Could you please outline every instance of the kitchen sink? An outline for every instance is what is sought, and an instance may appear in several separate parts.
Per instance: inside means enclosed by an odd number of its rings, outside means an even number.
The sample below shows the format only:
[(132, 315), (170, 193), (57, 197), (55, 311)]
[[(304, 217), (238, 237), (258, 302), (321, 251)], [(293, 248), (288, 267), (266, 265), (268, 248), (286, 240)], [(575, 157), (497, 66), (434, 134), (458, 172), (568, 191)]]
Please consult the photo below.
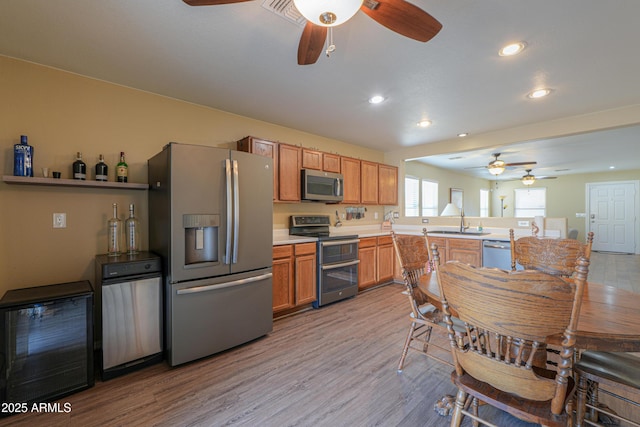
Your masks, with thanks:
[(462, 231), (464, 232), (457, 231), (437, 230), (435, 231), (428, 231), (428, 234), (450, 234), (465, 235), (478, 236), (491, 234), (489, 232), (469, 231)]

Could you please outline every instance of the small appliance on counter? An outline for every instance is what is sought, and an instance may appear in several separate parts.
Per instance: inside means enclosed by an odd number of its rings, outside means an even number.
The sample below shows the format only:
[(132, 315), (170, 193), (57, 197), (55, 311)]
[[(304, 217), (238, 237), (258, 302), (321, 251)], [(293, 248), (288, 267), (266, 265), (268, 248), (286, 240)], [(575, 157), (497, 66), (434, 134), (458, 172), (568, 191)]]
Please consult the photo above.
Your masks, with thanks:
[(98, 369), (104, 381), (162, 361), (163, 356), (162, 266), (160, 256), (150, 252), (140, 252), (136, 254), (113, 256), (105, 254), (96, 256), (96, 316), (95, 329)]

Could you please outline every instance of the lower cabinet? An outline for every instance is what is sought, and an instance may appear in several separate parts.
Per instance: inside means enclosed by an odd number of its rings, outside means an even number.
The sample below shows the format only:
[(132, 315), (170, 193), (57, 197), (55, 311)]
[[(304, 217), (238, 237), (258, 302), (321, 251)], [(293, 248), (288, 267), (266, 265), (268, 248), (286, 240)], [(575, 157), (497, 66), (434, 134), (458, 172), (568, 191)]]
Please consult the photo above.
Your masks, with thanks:
[(312, 303), (317, 297), (316, 274), (316, 243), (302, 243), (294, 245), (279, 245), (273, 247), (273, 312), (277, 313), (303, 305)]
[(447, 252), (446, 261), (455, 260), (478, 267), (482, 266), (482, 240), (470, 239), (462, 239), (452, 238), (447, 240)]
[(380, 236), (378, 237), (369, 237), (360, 239), (359, 248), (359, 257), (360, 263), (358, 269), (358, 288), (361, 290), (376, 285), (392, 281), (394, 277), (394, 260), (395, 255), (391, 236)]

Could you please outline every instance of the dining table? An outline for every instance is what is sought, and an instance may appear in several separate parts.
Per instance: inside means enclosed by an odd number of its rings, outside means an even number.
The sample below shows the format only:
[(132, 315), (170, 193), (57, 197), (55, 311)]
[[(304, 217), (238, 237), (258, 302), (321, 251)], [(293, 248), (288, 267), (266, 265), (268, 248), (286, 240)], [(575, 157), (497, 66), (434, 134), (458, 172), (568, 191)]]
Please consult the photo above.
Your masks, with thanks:
[[(610, 286), (587, 282), (585, 286), (576, 333), (576, 342), (575, 347), (580, 350), (592, 350), (618, 352), (640, 352), (640, 294)], [(440, 291), (435, 272), (431, 272), (422, 276), (417, 287), (426, 295), (430, 303), (442, 310)], [(561, 345), (563, 334), (547, 337), (547, 345)]]

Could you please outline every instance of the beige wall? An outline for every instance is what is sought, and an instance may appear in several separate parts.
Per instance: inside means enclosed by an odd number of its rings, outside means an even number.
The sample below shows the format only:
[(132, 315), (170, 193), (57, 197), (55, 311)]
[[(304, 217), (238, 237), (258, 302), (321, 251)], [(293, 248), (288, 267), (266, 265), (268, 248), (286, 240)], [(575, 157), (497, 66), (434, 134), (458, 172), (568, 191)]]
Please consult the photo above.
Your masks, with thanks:
[[(35, 149), (35, 175), (41, 176), (40, 167), (62, 171), (63, 177), (69, 178), (76, 151), (80, 151), (91, 172), (99, 154), (104, 154), (112, 181), (119, 152), (124, 150), (129, 166), (129, 182), (147, 182), (146, 160), (171, 141), (232, 148), (235, 141), (247, 135), (296, 144), (374, 161), (383, 161), (383, 153), (256, 120), (84, 77), (37, 65), (0, 56), (0, 116), (2, 120), (0, 131), (0, 163), (3, 175), (11, 175), (13, 168), (13, 145), (19, 142), (20, 134), (26, 134)], [(0, 181), (0, 295), (9, 289), (79, 280), (94, 280), (94, 255), (106, 252), (106, 223), (111, 214), (113, 202), (118, 203), (122, 218), (128, 203), (134, 203), (141, 219), (143, 246), (147, 248), (147, 193), (142, 190), (113, 190), (12, 185)], [(277, 226), (287, 227), (289, 211), (332, 213), (335, 207), (318, 204), (280, 205), (274, 209)], [(67, 213), (67, 229), (52, 229), (53, 212)]]

